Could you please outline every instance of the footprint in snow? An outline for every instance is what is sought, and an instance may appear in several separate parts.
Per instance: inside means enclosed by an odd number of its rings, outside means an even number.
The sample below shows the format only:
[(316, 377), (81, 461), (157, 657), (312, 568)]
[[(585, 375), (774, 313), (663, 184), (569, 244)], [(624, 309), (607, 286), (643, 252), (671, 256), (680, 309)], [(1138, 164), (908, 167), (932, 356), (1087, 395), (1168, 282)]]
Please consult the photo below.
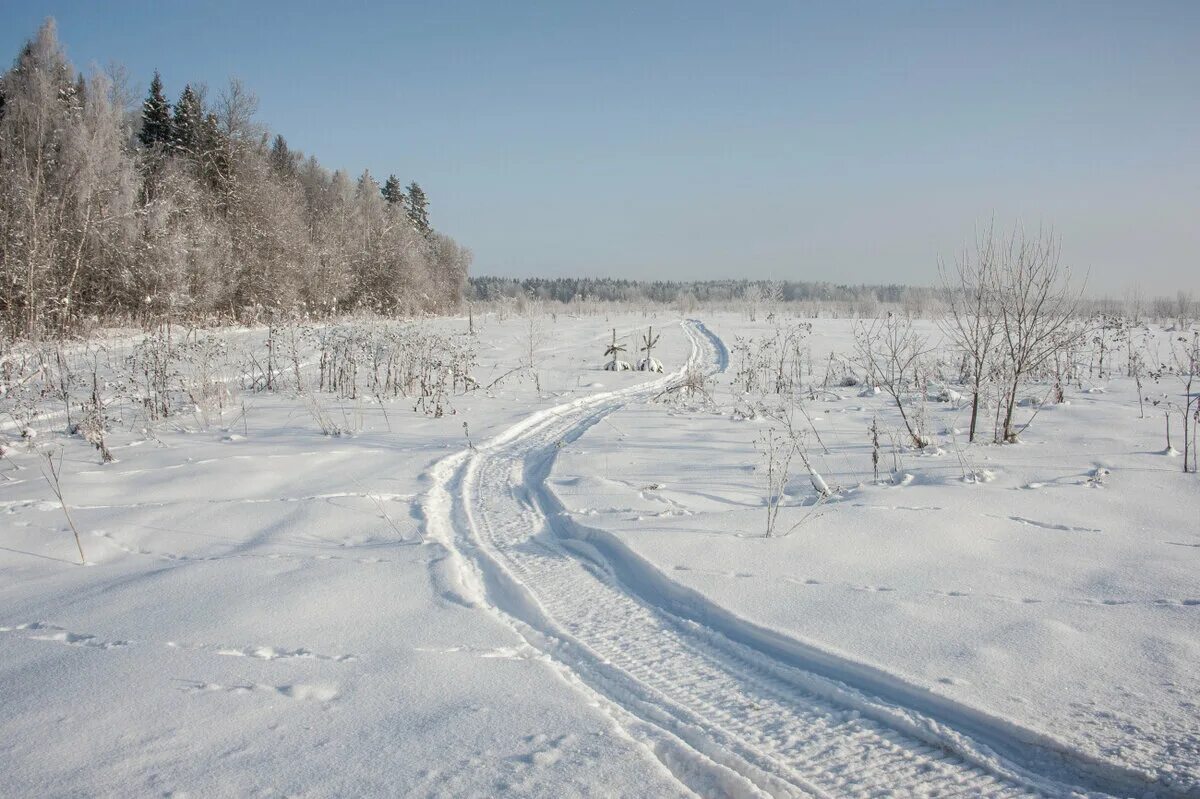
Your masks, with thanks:
[(6, 626), (0, 627), (0, 633), (7, 632), (32, 632), (37, 634), (24, 636), (29, 640), (46, 641), (60, 643), (71, 646), (108, 650), (127, 647), (133, 642), (122, 640), (106, 641), (93, 635), (73, 632), (61, 627), (40, 622), (32, 622), (13, 626)]
[(356, 656), (347, 654), (339, 655), (329, 655), (317, 653), (303, 648), (293, 650), (277, 649), (267, 646), (259, 646), (243, 648), (222, 648), (215, 651), (217, 655), (243, 657), (262, 660), (306, 659), (340, 662), (348, 662), (357, 660)]
[(575, 743), (577, 737), (573, 734), (569, 733), (557, 737), (551, 742), (545, 734), (539, 734), (525, 739), (534, 749), (527, 754), (517, 755), (510, 759), (525, 763), (541, 769), (553, 765), (559, 761), (564, 753), (564, 749)]
[(426, 653), (443, 654), (454, 654), (461, 653), (484, 659), (527, 660), (538, 657), (538, 653), (527, 645), (515, 647), (498, 647), (489, 649), (466, 646), (440, 647), (416, 647), (413, 651)]
[(755, 577), (755, 574), (747, 572), (730, 572), (691, 567), (684, 565), (677, 565), (672, 568), (677, 571), (691, 572), (699, 574), (742, 579)]
[(1071, 525), (1044, 522), (1033, 519), (1015, 515), (1004, 517), (986, 514), (992, 518), (1005, 518), (1023, 525), (1036, 527), (1042, 529), (1057, 531), (1072, 532), (1101, 533), (1104, 531), (1098, 528), (1070, 526)]
[(265, 646), (237, 647), (214, 645), (193, 645), (169, 641), (164, 645), (168, 648), (192, 651), (210, 651), (220, 656), (243, 657), (260, 660), (273, 660), (304, 659), (337, 662), (350, 662), (358, 660), (357, 656), (349, 654), (332, 655), (319, 653), (303, 648), (291, 650)]
[(336, 685), (327, 683), (313, 684), (301, 684), (267, 685), (250, 683), (230, 685), (191, 681), (186, 681), (180, 690), (189, 693), (228, 693), (241, 695), (255, 693), (262, 693), (278, 695), (301, 701), (313, 701), (323, 703), (331, 702), (339, 696), (339, 691)]

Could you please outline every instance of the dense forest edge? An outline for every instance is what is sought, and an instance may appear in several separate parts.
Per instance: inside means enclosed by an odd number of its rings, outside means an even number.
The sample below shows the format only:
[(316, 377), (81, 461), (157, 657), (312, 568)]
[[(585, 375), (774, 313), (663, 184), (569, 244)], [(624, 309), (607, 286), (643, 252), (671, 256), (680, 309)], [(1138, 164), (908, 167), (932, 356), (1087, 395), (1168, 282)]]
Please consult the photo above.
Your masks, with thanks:
[(166, 321), (254, 321), (277, 314), (313, 318), (358, 311), (395, 315), (442, 312), (459, 304), (471, 258), (470, 252), (430, 225), (428, 197), (415, 180), (404, 187), (394, 174), (380, 185), (368, 170), (355, 179), (289, 147), (285, 138), (256, 121), (257, 98), (236, 78), (218, 92), (186, 83), (175, 101), (169, 103), (161, 76), (156, 72), (140, 105), (121, 66), (82, 75), (69, 62), (49, 18), (0, 79), (0, 326), (9, 337), (31, 339), (69, 335), (98, 324), (155, 324)]

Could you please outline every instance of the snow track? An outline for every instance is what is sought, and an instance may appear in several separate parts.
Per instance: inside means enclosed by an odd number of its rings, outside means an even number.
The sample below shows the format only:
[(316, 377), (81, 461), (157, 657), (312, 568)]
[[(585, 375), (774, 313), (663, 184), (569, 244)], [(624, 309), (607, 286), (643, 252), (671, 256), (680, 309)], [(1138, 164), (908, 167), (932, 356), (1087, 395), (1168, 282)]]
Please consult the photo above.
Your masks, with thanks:
[[(545, 484), (558, 449), (627, 403), (648, 399), (680, 379), (681, 370), (663, 378), (577, 400), (533, 414), (477, 449), (443, 459), (431, 472), (433, 484), (422, 503), (428, 539), (447, 548), (436, 575), (447, 597), (494, 613), (609, 714), (624, 731), (647, 746), (681, 783), (701, 795), (1014, 797), (1027, 796), (1180, 795), (1138, 773), (1092, 759), (1039, 734), (953, 703), (877, 670), (851, 663), (741, 620), (672, 581), (609, 534), (575, 524)], [(683, 326), (693, 345), (692, 361), (724, 369), (729, 358), (722, 342), (701, 324), (692, 320)]]

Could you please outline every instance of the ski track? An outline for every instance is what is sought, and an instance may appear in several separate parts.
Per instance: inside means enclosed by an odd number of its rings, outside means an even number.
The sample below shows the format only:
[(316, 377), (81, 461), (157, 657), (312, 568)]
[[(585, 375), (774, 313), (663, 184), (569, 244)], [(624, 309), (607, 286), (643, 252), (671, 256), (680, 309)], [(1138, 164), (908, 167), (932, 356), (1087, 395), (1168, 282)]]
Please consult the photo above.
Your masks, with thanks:
[[(1195, 795), (1155, 781), (1154, 776), (1098, 760), (1047, 736), (962, 705), (864, 665), (851, 662), (743, 621), (672, 581), (611, 535), (575, 523), (545, 484), (559, 448), (629, 402), (647, 400), (681, 377), (682, 369), (668, 376), (536, 412), (480, 447), (447, 457), (430, 470), (432, 486), (421, 502), (427, 540), (448, 550), (434, 567), (445, 597), (495, 614), (672, 771), (682, 784), (701, 795), (1005, 797), (1026, 796)], [(722, 342), (700, 322), (683, 323), (693, 348), (692, 360), (708, 359), (718, 372), (727, 368), (728, 354)]]

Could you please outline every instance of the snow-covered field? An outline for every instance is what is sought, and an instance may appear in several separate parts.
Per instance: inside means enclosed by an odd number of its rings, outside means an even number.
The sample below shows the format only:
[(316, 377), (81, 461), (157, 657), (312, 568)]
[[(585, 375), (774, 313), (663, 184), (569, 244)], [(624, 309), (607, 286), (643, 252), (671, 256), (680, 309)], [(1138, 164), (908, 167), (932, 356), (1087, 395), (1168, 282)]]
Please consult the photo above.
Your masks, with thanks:
[[(1065, 404), (1043, 406), (1018, 445), (966, 444), (963, 402), (925, 404), (933, 445), (922, 453), (885, 443), (879, 482), (873, 477), (869, 428), (898, 429), (890, 399), (854, 387), (802, 392), (811, 462), (835, 494), (818, 504), (808, 474), (795, 465), (775, 537), (764, 537), (763, 459), (754, 445), (769, 421), (737, 412), (735, 341), (771, 334), (772, 324), (728, 313), (681, 322), (665, 311), (611, 317), (476, 318), (428, 323), (477, 349), (474, 391), (455, 393), (441, 418), (413, 411), (413, 400), (313, 400), (292, 390), (244, 391), (221, 414), (179, 414), (149, 425), (126, 413), (106, 439), (118, 462), (106, 464), (52, 412), (10, 426), (0, 516), (0, 796), (670, 796), (674, 795), (885, 796), (1200, 796), (1200, 483), (1164, 451), (1162, 413), (1141, 416), (1131, 379), (1095, 376), (1067, 388)], [(817, 318), (806, 340), (809, 388), (822, 384), (830, 353), (852, 354), (852, 322)], [(613, 326), (629, 346), (652, 324), (665, 374), (601, 370)], [(67, 517), (43, 475), (41, 454), (63, 446), (62, 492), (90, 565), (81, 568)], [(688, 364), (708, 376), (704, 393), (673, 390)], [(318, 414), (353, 428), (353, 435), (323, 436)], [(240, 331), (228, 340), (261, 342), (263, 331)], [(26, 423), (39, 433), (32, 444), (16, 437)], [(534, 341), (534, 369), (520, 370)]]

